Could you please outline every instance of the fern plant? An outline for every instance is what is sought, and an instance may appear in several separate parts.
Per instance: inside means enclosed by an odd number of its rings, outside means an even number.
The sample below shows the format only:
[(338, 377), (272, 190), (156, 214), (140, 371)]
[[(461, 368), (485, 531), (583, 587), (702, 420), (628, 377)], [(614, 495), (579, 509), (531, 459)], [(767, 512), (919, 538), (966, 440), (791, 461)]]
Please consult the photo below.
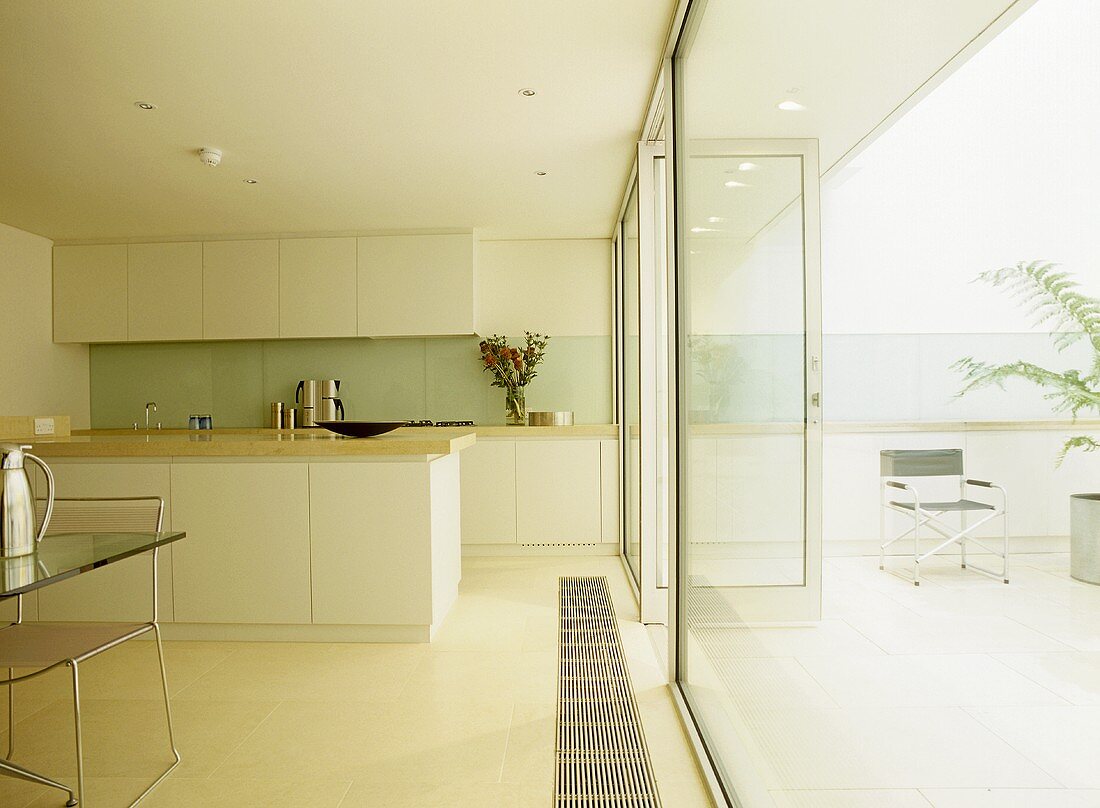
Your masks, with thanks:
[[(1069, 370), (1058, 373), (1024, 361), (997, 365), (966, 357), (953, 364), (952, 368), (964, 374), (964, 385), (958, 395), (992, 385), (1002, 388), (1008, 379), (1022, 379), (1046, 390), (1044, 398), (1051, 401), (1055, 412), (1068, 412), (1075, 421), (1081, 411), (1100, 411), (1100, 301), (1081, 293), (1077, 282), (1051, 262), (1033, 261), (982, 273), (977, 279), (1003, 289), (1027, 308), (1036, 325), (1044, 325), (1049, 329), (1055, 347), (1059, 352), (1082, 339), (1088, 339), (1092, 349), (1092, 365), (1087, 371)], [(1075, 436), (1065, 442), (1058, 456), (1058, 465), (1063, 462), (1068, 452), (1074, 449), (1093, 451), (1100, 449), (1100, 443), (1088, 436)]]

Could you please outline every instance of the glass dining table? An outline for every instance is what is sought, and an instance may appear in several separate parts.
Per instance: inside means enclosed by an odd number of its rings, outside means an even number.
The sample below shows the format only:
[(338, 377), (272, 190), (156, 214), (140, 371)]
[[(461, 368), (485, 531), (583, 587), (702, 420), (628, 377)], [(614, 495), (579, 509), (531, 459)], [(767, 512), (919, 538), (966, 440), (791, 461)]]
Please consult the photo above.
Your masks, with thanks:
[[(0, 601), (13, 598), (17, 601), (15, 622), (0, 628), (0, 670), (7, 669), (7, 676), (0, 683), (8, 687), (8, 752), (0, 761), (0, 774), (60, 789), (69, 794), (68, 806), (74, 806), (84, 800), (83, 744), (81, 725), (79, 673), (81, 664), (99, 654), (149, 632), (154, 634), (159, 660), (169, 743), (174, 761), (131, 805), (135, 805), (156, 787), (179, 764), (180, 756), (175, 746), (158, 615), (158, 585), (157, 560), (159, 548), (186, 537), (184, 532), (97, 533), (63, 533), (45, 536), (32, 554), (15, 557), (0, 557)], [(84, 623), (24, 622), (22, 595), (143, 553), (151, 553), (153, 587), (151, 609), (152, 619), (144, 622)], [(77, 776), (76, 788), (68, 786), (13, 762), (15, 729), (14, 705), (15, 685), (62, 666), (69, 667), (72, 676)]]

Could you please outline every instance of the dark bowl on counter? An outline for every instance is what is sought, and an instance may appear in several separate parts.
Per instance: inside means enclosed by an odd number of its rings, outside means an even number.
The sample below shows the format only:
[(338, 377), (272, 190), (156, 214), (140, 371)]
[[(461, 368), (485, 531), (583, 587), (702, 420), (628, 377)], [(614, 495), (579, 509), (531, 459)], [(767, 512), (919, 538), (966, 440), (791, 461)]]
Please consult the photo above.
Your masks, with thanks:
[(406, 422), (389, 422), (349, 421), (338, 420), (334, 421), (315, 421), (316, 425), (338, 434), (349, 437), (360, 438), (377, 436), (390, 432), (406, 425)]

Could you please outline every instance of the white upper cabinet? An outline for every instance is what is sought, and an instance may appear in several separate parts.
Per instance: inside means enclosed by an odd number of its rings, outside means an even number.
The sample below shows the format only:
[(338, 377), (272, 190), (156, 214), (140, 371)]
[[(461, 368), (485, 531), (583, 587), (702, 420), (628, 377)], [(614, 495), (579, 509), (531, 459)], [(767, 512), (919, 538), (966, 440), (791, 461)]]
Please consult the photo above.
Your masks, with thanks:
[(357, 336), (357, 296), (356, 238), (343, 238), (309, 238), (281, 240), (279, 251), (279, 336), (284, 337), (334, 337)]
[(130, 341), (197, 340), (203, 337), (202, 287), (203, 283), (202, 243), (198, 242), (133, 244), (128, 246), (128, 337)]
[(90, 246), (57, 246), (53, 252), (53, 288), (54, 342), (118, 342), (127, 340), (127, 245), (94, 245)]
[(472, 234), (453, 235), (412, 235), (363, 237), (358, 239), (358, 333), (362, 336), (416, 336), (474, 334), (474, 244)]
[(279, 240), (208, 241), (203, 243), (203, 338), (208, 339), (266, 339), (279, 337)]

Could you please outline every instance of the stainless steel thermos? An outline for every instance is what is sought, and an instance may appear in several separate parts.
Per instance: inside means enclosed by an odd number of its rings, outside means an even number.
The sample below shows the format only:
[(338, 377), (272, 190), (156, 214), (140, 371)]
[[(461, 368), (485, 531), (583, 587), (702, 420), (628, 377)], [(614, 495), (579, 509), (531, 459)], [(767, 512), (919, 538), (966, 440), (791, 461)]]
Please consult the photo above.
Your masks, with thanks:
[(300, 405), (301, 416), (299, 424), (303, 427), (315, 427), (319, 421), (343, 420), (345, 416), (342, 401), (339, 397), (340, 380), (302, 380), (298, 382), (295, 394), (295, 402)]
[[(33, 447), (26, 445), (0, 444), (0, 556), (7, 557), (23, 556), (34, 552), (38, 543), (44, 535), (52, 515), (55, 495), (54, 478), (48, 466), (37, 457), (25, 451)], [(36, 513), (35, 502), (25, 464), (28, 460), (40, 466), (45, 474), (47, 485), (47, 502), (41, 525), (36, 525)]]

